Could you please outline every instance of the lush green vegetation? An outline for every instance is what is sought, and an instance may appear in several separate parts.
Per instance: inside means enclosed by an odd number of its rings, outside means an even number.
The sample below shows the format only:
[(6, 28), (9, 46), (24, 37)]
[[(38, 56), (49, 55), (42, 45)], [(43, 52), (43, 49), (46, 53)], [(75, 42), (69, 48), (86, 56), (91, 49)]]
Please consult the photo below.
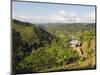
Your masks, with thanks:
[[(13, 20), (12, 23), (12, 47), (13, 53), (12, 57), (13, 63), (12, 61), (13, 67), (13, 72), (16, 73), (24, 73), (41, 72), (58, 71), (63, 70), (67, 70), (84, 69), (95, 68), (95, 31), (95, 24), (84, 24), (80, 23), (66, 24), (49, 24), (39, 25), (31, 24), (26, 22), (22, 22), (17, 20)], [(77, 52), (73, 50), (74, 49), (70, 47), (68, 43), (70, 38), (73, 36), (76, 37), (78, 39), (83, 43), (82, 48), (84, 51), (84, 57), (80, 57)]]

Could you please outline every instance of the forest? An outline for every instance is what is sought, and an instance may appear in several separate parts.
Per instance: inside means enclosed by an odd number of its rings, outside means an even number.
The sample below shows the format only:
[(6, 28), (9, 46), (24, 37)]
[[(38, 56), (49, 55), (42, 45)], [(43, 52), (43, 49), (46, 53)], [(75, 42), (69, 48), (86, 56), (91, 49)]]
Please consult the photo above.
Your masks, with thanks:
[[(50, 23), (38, 24), (34, 24), (26, 22), (18, 21), (20, 20), (13, 19), (12, 22), (12, 43), (12, 69), (14, 74), (33, 73), (49, 72), (60, 71), (80, 70), (93, 69), (97, 68), (96, 67), (96, 24), (94, 23)], [(74, 40), (72, 39), (77, 40), (82, 43), (81, 44), (77, 44), (72, 46), (72, 44), (69, 44), (70, 40)], [(80, 49), (81, 49), (83, 53), (81, 56), (79, 53)]]

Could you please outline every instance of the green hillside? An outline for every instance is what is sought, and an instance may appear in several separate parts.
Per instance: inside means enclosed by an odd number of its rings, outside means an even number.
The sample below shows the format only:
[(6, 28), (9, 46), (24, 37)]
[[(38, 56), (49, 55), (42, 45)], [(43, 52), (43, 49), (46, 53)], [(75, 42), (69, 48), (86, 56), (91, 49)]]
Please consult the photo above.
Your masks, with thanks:
[[(18, 74), (19, 73), (27, 73), (42, 72), (57, 71), (66, 70), (70, 70), (91, 69), (95, 68), (96, 64), (95, 63), (95, 40), (96, 42), (95, 37), (95, 24), (89, 24), (83, 25), (82, 23), (78, 24), (58, 24), (38, 25), (25, 22), (23, 22), (16, 20), (12, 20), (12, 64), (13, 64), (12, 68), (14, 73)], [(81, 47), (84, 51), (84, 56), (82, 57), (79, 56), (78, 52), (74, 51), (72, 47), (68, 44), (70, 39), (72, 36), (78, 39), (78, 40), (82, 42), (82, 47)]]

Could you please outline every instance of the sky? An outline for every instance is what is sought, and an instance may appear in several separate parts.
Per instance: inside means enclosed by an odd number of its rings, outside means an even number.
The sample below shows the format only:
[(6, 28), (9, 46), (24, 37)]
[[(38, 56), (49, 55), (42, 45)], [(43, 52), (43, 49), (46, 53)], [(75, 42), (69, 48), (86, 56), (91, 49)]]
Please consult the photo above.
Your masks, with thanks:
[(54, 4), (42, 3), (26, 2), (21, 2), (13, 1), (12, 4), (12, 15), (13, 19), (15, 19), (26, 22), (35, 23), (95, 23), (95, 6), (89, 6), (77, 5), (61, 4)]

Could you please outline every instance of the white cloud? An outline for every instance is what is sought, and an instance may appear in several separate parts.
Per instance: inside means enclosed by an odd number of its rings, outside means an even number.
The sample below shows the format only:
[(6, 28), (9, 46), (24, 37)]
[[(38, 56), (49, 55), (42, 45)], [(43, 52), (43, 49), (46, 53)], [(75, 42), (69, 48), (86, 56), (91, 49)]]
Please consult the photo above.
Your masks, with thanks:
[(15, 19), (22, 21), (31, 22), (30, 20), (34, 19), (33, 18), (33, 17), (22, 15), (18, 15), (14, 16), (16, 15), (11, 16)]
[(87, 13), (89, 14), (85, 15), (85, 19), (90, 22), (95, 22), (95, 12), (90, 12), (92, 13)]
[(57, 15), (55, 14), (50, 16), (51, 21), (55, 22), (66, 21), (66, 18), (60, 15)]
[(58, 15), (62, 16), (66, 16), (67, 14), (65, 11), (61, 10), (58, 12)]
[(63, 23), (67, 22), (65, 23), (70, 23), (75, 20), (76, 16), (76, 14), (71, 12), (72, 13), (66, 13), (66, 12), (61, 10), (61, 11), (58, 12), (58, 13), (51, 15), (51, 20), (53, 20), (57, 22), (63, 22), (61, 23), (65, 22)]
[(87, 14), (80, 16), (81, 15), (77, 13), (77, 14), (73, 12), (66, 12), (62, 10), (59, 11), (59, 12), (46, 16), (38, 16), (40, 15), (36, 16), (25, 16), (23, 15), (19, 16), (21, 15), (15, 16), (13, 16), (14, 18), (19, 20), (24, 21), (35, 23), (91, 23), (95, 22), (95, 12), (91, 12)]

